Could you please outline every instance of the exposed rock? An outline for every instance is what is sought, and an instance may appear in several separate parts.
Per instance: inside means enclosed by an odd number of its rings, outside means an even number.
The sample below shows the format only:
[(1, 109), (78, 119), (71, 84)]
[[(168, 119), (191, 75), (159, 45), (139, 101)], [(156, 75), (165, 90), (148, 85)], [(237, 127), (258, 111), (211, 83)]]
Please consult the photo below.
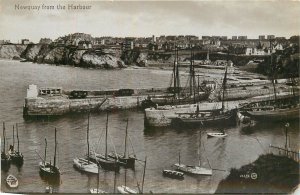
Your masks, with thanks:
[(12, 45), (0, 45), (0, 58), (2, 58), (11, 59), (15, 57), (16, 58), (20, 58), (22, 53), (24, 52), (27, 46), (28, 45), (14, 45), (10, 44)]
[(71, 53), (70, 56), (70, 64), (73, 65), (80, 65), (83, 54), (87, 51), (85, 50), (76, 50), (76, 51)]
[(67, 48), (63, 47), (57, 47), (53, 49), (44, 57), (43, 63), (53, 64), (67, 64), (68, 60), (68, 56), (69, 50)]
[(136, 61), (137, 65), (143, 67), (145, 67), (147, 64), (147, 60), (148, 54), (146, 53), (140, 53)]
[(28, 45), (24, 54), (22, 57), (26, 58), (29, 61), (35, 62), (36, 58), (38, 55), (42, 46), (43, 45), (35, 44), (32, 44)]
[(91, 53), (87, 54), (83, 54), (82, 59), (83, 66), (98, 68), (105, 68), (109, 69), (118, 68), (122, 68), (124, 67), (124, 63), (116, 58), (116, 57), (106, 54), (104, 55), (99, 55)]
[(36, 62), (39, 63), (43, 63), (45, 56), (51, 51), (51, 47), (49, 45), (45, 44), (43, 45), (42, 45), (38, 55), (36, 58)]

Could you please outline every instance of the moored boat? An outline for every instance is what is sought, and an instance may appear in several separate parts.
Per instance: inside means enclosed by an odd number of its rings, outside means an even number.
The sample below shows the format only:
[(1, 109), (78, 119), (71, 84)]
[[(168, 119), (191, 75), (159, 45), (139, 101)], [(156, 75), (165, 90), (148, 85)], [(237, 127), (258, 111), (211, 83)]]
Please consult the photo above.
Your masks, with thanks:
[(17, 140), (18, 145), (17, 148), (17, 152), (14, 148), (14, 141), (15, 143), (14, 134), (14, 125), (13, 128), (13, 145), (10, 145), (10, 147), (8, 153), (12, 161), (12, 163), (16, 163), (14, 164), (21, 166), (23, 164), (24, 158), (23, 160), (23, 155), (19, 150), (19, 143), (18, 128), (18, 124), (16, 124)]
[(87, 158), (77, 158), (73, 159), (73, 166), (80, 171), (84, 172), (89, 173), (97, 174), (98, 172), (98, 167), (96, 163), (91, 161), (90, 159), (89, 142), (89, 123), (90, 113), (88, 113), (88, 117), (87, 134), (87, 152), (88, 150)]
[(100, 154), (95, 152), (93, 152), (93, 155), (89, 156), (89, 160), (90, 160), (96, 163), (99, 163), (102, 168), (106, 170), (115, 171), (119, 171), (120, 167), (120, 164), (118, 159), (115, 159), (108, 156), (108, 148), (107, 144), (108, 134), (108, 112), (107, 115), (106, 123), (105, 136), (105, 152), (104, 154)]
[(18, 181), (16, 177), (10, 174), (6, 179), (6, 181), (7, 185), (11, 188), (17, 188), (18, 186)]
[(118, 186), (117, 189), (119, 192), (119, 193), (124, 194), (137, 194), (138, 192), (137, 191), (130, 188), (124, 185), (120, 185), (122, 186)]
[(207, 133), (208, 138), (209, 137), (213, 137), (222, 138), (227, 136), (227, 134), (225, 133), (217, 133), (213, 132), (211, 133)]
[(163, 176), (177, 179), (184, 179), (184, 173), (178, 171), (170, 170), (164, 170), (162, 171), (163, 175)]

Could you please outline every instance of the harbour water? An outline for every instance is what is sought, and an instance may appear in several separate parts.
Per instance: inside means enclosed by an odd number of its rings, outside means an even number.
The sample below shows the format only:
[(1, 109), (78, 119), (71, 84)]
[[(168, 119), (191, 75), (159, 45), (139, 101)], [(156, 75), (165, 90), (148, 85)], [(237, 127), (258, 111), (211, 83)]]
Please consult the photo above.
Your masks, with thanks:
[[(6, 178), (9, 173), (15, 175), (19, 181), (19, 186), (16, 190), (8, 189), (5, 185), (1, 185), (1, 192), (45, 192), (45, 187), (50, 185), (40, 177), (38, 164), (40, 160), (35, 151), (44, 156), (44, 137), (48, 142), (48, 159), (53, 158), (54, 150), (54, 128), (57, 127), (58, 149), (58, 165), (61, 171), (60, 183), (54, 185), (55, 192), (64, 193), (87, 193), (89, 189), (97, 186), (97, 176), (83, 174), (74, 169), (72, 162), (75, 157), (83, 157), (87, 151), (86, 138), (87, 114), (66, 115), (55, 119), (34, 120), (24, 121), (22, 114), (22, 108), (28, 85), (33, 84), (40, 86), (60, 86), (67, 89), (96, 89), (165, 87), (169, 85), (171, 72), (166, 70), (135, 69), (113, 70), (93, 70), (70, 67), (28, 63), (22, 63), (15, 61), (0, 60), (0, 122), (6, 122), (6, 149), (12, 142), (12, 126), (17, 122), (19, 127), (20, 149), (24, 156), (24, 165), (19, 169), (12, 164), (8, 172), (1, 171), (1, 179)], [(109, 150), (113, 151), (112, 139), (118, 153), (123, 151), (126, 122), (127, 117), (129, 121), (129, 134), (133, 147), (129, 147), (130, 151), (134, 150), (137, 158), (143, 160), (147, 155), (147, 163), (144, 192), (165, 193), (212, 193), (216, 190), (218, 183), (228, 175), (231, 168), (238, 168), (255, 160), (261, 154), (269, 152), (269, 145), (285, 146), (284, 122), (273, 123), (269, 122), (256, 124), (250, 131), (246, 131), (241, 127), (237, 126), (224, 128), (228, 136), (224, 139), (207, 139), (206, 132), (214, 131), (223, 127), (211, 128), (185, 129), (178, 130), (170, 128), (144, 129), (144, 111), (131, 110), (109, 113), (109, 131), (111, 138), (109, 142)], [(213, 176), (190, 176), (186, 175), (184, 181), (162, 177), (162, 169), (171, 169), (171, 165), (178, 161), (178, 153), (181, 152), (181, 162), (187, 164), (197, 164), (198, 136), (202, 131), (201, 150), (200, 149), (202, 166), (209, 167), (208, 161), (213, 168), (227, 171), (213, 171)], [(104, 151), (104, 140), (100, 138), (105, 127), (106, 113), (92, 113), (90, 120), (90, 146), (98, 151)], [(141, 184), (143, 165), (138, 162), (135, 171), (128, 169), (127, 174), (127, 186), (137, 189), (137, 181)], [(291, 122), (288, 135), (291, 149), (299, 150), (299, 122)], [(114, 173), (100, 170), (100, 187), (109, 192), (113, 191)], [(124, 185), (125, 176), (123, 168), (117, 176), (117, 185)]]

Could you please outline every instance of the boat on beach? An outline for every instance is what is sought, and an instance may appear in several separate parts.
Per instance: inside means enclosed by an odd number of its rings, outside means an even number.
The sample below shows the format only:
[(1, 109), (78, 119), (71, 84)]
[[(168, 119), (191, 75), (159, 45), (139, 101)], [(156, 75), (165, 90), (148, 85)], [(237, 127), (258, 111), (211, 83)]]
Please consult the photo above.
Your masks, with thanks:
[(14, 176), (10, 174), (10, 175), (7, 176), (6, 180), (6, 184), (11, 188), (17, 188), (18, 186), (18, 179)]

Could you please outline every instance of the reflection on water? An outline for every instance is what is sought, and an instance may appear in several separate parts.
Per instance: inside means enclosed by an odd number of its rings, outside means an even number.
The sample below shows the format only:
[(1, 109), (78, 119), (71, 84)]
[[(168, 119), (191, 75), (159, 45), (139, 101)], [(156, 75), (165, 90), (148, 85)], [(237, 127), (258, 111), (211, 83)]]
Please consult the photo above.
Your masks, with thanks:
[[(140, 69), (110, 71), (81, 69), (69, 67), (60, 67), (8, 61), (0, 61), (0, 92), (2, 96), (0, 100), (0, 122), (5, 121), (6, 125), (7, 144), (12, 144), (12, 127), (17, 121), (19, 125), (20, 149), (24, 156), (24, 165), (19, 168), (12, 164), (8, 172), (2, 171), (2, 178), (6, 178), (9, 173), (15, 175), (19, 181), (18, 189), (9, 189), (3, 184), (1, 190), (7, 192), (45, 192), (46, 186), (53, 186), (55, 192), (69, 192), (87, 193), (89, 189), (97, 187), (97, 175), (89, 175), (79, 172), (73, 168), (73, 157), (83, 157), (87, 152), (86, 136), (87, 114), (68, 115), (61, 117), (50, 119), (24, 121), (22, 117), (22, 108), (27, 86), (33, 83), (39, 86), (61, 86), (68, 89), (106, 89), (111, 88), (166, 87), (169, 83), (170, 78), (166, 72)], [(163, 177), (162, 169), (171, 169), (171, 165), (178, 162), (178, 153), (181, 152), (181, 161), (187, 164), (198, 164), (198, 135), (202, 131), (201, 159), (202, 165), (209, 168), (209, 163), (214, 169), (227, 170), (239, 167), (255, 160), (259, 155), (268, 151), (269, 144), (283, 146), (285, 142), (284, 123), (256, 123), (247, 134), (241, 125), (224, 128), (228, 136), (224, 139), (211, 138), (207, 139), (206, 132), (217, 131), (216, 127), (188, 129), (156, 128), (144, 129), (144, 115), (142, 111), (130, 111), (114, 112), (109, 114), (109, 133), (112, 138), (113, 144), (109, 141), (108, 149), (112, 152), (114, 145), (118, 153), (124, 152), (124, 143), (126, 119), (129, 119), (130, 152), (134, 152), (141, 161), (147, 156), (147, 165), (144, 192), (179, 193), (214, 193), (219, 181), (228, 175), (229, 171), (213, 171), (213, 176), (187, 176), (181, 181)], [(54, 149), (54, 127), (57, 128), (58, 153), (57, 160), (61, 173), (60, 182), (54, 184), (40, 177), (38, 164), (40, 160), (35, 150), (42, 156), (44, 152), (44, 137), (48, 140), (47, 159), (53, 161)], [(100, 138), (105, 127), (106, 113), (92, 113), (90, 119), (90, 148), (100, 152), (104, 151), (104, 140)], [(143, 170), (143, 163), (138, 161), (136, 165), (136, 170), (127, 169), (126, 185), (137, 190), (137, 184), (141, 185)], [(100, 186), (104, 191), (113, 192), (115, 173), (100, 169)], [(291, 148), (298, 150), (299, 122), (290, 122), (289, 137)], [(125, 170), (122, 168), (116, 176), (116, 185), (125, 185)]]

